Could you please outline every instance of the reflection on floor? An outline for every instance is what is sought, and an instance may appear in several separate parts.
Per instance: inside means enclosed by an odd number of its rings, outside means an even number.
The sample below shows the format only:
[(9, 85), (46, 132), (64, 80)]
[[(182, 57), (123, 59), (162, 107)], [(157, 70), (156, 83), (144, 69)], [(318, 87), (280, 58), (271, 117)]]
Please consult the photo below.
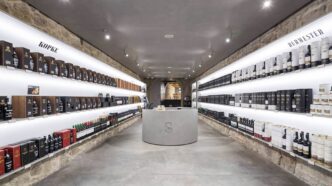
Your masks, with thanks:
[(246, 186), (275, 185), (280, 186), (287, 185), (292, 186), (305, 184), (293, 176), (282, 170), (270, 162), (259, 157), (256, 153), (248, 151), (247, 149), (230, 138), (221, 135), (208, 126), (202, 123), (199, 124), (199, 138), (197, 143), (183, 146), (156, 146), (142, 142), (141, 137), (141, 132), (142, 124), (140, 120), (138, 123), (126, 130), (118, 136), (110, 139), (106, 143), (75, 159), (66, 167), (42, 181), (37, 185), (54, 186), (70, 186), (74, 185), (85, 186), (116, 185), (139, 185), (143, 186), (156, 185), (160, 186), (165, 185), (169, 186), (184, 185), (189, 186), (202, 185), (206, 186), (213, 185), (217, 186), (224, 185), (239, 186), (237, 185)]

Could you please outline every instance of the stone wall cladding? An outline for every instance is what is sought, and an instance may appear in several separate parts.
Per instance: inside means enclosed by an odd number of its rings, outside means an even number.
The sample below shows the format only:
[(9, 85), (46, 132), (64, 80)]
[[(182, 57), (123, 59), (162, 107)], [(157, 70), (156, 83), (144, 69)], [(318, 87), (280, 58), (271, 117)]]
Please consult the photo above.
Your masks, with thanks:
[(228, 57), (224, 59), (204, 73), (196, 79), (201, 79), (210, 74), (218, 70), (223, 68), (228, 65), (233, 63), (258, 49), (259, 49), (270, 43), (303, 26), (310, 23), (315, 20), (331, 12), (332, 10), (332, 0), (315, 0), (300, 10), (272, 28), (260, 36), (232, 54)]
[(63, 26), (59, 24), (32, 7), (22, 0), (0, 0), (0, 9), (10, 15), (17, 18), (22, 21), (58, 39), (67, 44), (72, 46), (77, 49), (82, 51), (115, 68), (125, 73), (138, 79), (141, 78), (136, 74), (107, 55), (87, 42), (83, 40), (67, 29)]
[(139, 120), (140, 116), (136, 116), (133, 118), (128, 120), (113, 128), (106, 129), (105, 131), (100, 132), (100, 135), (94, 136), (90, 139), (84, 139), (83, 142), (78, 142), (73, 145), (68, 149), (62, 150), (58, 152), (55, 152), (53, 157), (44, 159), (39, 162), (32, 163), (31, 167), (8, 176), (0, 180), (0, 185), (5, 186), (31, 185), (33, 185), (43, 179), (59, 170), (67, 165), (71, 160), (75, 158), (82, 153), (86, 152), (98, 146), (104, 142), (111, 137), (115, 136), (124, 130), (132, 125), (138, 120)]
[(201, 115), (199, 115), (199, 119), (210, 126), (217, 131), (222, 134), (230, 137), (236, 141), (242, 144), (247, 148), (255, 152), (264, 158), (272, 162), (276, 165), (280, 167), (284, 170), (294, 175), (305, 182), (310, 185), (325, 186), (332, 186), (332, 172), (309, 164), (303, 160), (293, 157), (289, 154), (285, 152), (272, 148), (265, 143), (259, 141), (241, 133), (235, 130), (225, 126), (219, 123), (214, 120)]

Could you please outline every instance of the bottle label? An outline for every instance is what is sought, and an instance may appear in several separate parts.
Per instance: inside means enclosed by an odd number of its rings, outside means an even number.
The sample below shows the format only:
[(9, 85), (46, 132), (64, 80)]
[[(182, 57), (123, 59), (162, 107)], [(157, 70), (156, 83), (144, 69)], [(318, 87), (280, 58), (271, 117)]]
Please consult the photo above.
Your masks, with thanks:
[(321, 52), (321, 58), (324, 59), (328, 59), (329, 57), (329, 47), (328, 42), (324, 42), (322, 43)]
[(310, 65), (311, 61), (311, 57), (310, 56), (306, 56), (308, 57), (305, 57), (305, 65)]
[(332, 60), (332, 49), (330, 49), (329, 52), (329, 59)]
[(318, 43), (316, 42), (312, 44), (311, 49), (311, 56), (312, 54), (311, 59), (311, 61), (316, 62), (316, 61), (320, 61), (321, 60), (321, 56), (320, 49), (318, 46)]

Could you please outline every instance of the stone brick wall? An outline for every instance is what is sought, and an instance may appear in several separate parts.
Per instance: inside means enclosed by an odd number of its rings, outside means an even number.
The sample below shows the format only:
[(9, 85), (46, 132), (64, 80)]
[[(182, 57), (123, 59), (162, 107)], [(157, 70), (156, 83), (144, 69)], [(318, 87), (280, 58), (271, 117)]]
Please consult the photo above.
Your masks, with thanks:
[(32, 7), (22, 0), (0, 0), (0, 10), (12, 16), (17, 18), (26, 23), (37, 28), (58, 39), (96, 58), (103, 62), (136, 78), (141, 79), (133, 72), (110, 57), (101, 51), (80, 38), (73, 33), (68, 30), (63, 26), (59, 24)]
[(213, 67), (204, 73), (196, 79), (200, 79), (236, 61), (260, 48), (261, 48), (270, 43), (295, 30), (329, 13), (332, 11), (332, 0), (315, 0), (294, 14), (289, 17), (288, 18), (265, 33), (231, 55), (223, 60)]
[(236, 141), (242, 144), (250, 150), (255, 152), (264, 158), (272, 162), (276, 165), (280, 167), (284, 170), (310, 185), (325, 186), (332, 186), (332, 170), (316, 166), (310, 164), (305, 160), (292, 156), (288, 153), (271, 146), (264, 142), (262, 142), (255, 138), (248, 135), (243, 134), (230, 127), (226, 127), (226, 126), (214, 120), (200, 114), (199, 119), (210, 126), (217, 131), (222, 134), (230, 137)]

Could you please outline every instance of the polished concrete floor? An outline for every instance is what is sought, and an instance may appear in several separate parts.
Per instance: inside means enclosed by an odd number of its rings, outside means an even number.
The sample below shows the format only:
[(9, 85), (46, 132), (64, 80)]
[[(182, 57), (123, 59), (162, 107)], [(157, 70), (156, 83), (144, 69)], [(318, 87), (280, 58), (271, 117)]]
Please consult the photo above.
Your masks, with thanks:
[(144, 186), (155, 185), (161, 186), (165, 185), (170, 186), (193, 186), (200, 185), (208, 186), (212, 185), (251, 186), (269, 185), (282, 186), (286, 185), (293, 186), (305, 184), (293, 176), (287, 173), (268, 161), (263, 159), (228, 137), (221, 135), (205, 124), (199, 123), (199, 138), (197, 143), (183, 146), (158, 146), (145, 143), (141, 141), (141, 132), (142, 124), (140, 121), (126, 130), (118, 136), (110, 139), (102, 145), (92, 150), (85, 154), (81, 155), (60, 171), (41, 181), (38, 185), (53, 186), (64, 185), (62, 186), (82, 185), (86, 186), (115, 185), (119, 186), (136, 185)]

